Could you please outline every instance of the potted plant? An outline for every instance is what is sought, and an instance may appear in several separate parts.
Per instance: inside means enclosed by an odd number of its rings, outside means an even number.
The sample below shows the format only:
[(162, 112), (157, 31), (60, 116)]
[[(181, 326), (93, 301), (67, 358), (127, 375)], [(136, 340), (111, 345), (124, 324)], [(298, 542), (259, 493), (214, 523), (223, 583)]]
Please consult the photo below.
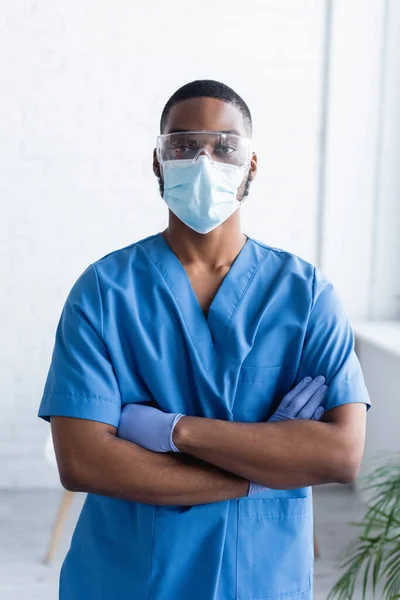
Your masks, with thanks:
[(380, 600), (400, 600), (400, 454), (389, 459), (386, 465), (375, 468), (368, 477), (365, 489), (370, 495), (365, 515), (361, 521), (352, 524), (360, 529), (358, 537), (345, 549), (342, 557), (343, 561), (341, 567), (345, 571), (328, 596), (328, 600), (350, 600), (354, 598), (355, 583), (362, 578), (362, 600), (366, 598), (367, 590), (372, 588), (374, 598), (378, 587), (381, 591)]

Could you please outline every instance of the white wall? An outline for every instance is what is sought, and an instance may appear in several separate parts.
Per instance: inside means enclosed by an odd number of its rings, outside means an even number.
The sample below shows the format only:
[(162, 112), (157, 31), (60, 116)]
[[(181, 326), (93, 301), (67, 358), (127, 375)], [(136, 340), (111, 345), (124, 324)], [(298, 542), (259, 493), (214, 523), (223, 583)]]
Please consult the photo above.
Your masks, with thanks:
[[(356, 350), (363, 369), (366, 383), (372, 403), (371, 413), (368, 419), (368, 426), (364, 456), (361, 472), (362, 477), (370, 473), (373, 467), (378, 464), (383, 465), (389, 455), (393, 456), (400, 451), (400, 437), (399, 433), (400, 407), (398, 392), (400, 365), (400, 320), (396, 325), (392, 321), (380, 322), (382, 321), (356, 325)], [(360, 489), (365, 486), (361, 478)]]
[(371, 318), (377, 319), (396, 318), (400, 320), (400, 160), (400, 1), (390, 0), (387, 4), (384, 53), (385, 58), (381, 84), (382, 96), (380, 137), (377, 157), (377, 170), (375, 204), (374, 252), (371, 268), (371, 293), (369, 311)]
[(325, 184), (323, 203), (323, 224), (321, 258), (321, 267), (335, 283), (340, 292), (350, 316), (359, 321), (369, 318), (400, 318), (400, 178), (398, 166), (400, 162), (400, 3), (396, 0), (334, 0), (331, 25), (332, 36), (327, 119), (326, 158), (324, 166)]
[(392, 274), (400, 271), (396, 220), (400, 194), (399, 163), (399, 42), (397, 38), (400, 6), (396, 0), (251, 0), (205, 0), (198, 4), (157, 0), (146, 3), (98, 0), (23, 0), (1, 3), (0, 14), (0, 280), (3, 284), (0, 299), (0, 487), (58, 485), (57, 475), (42, 461), (42, 450), (49, 426), (36, 417), (61, 309), (71, 285), (87, 265), (108, 252), (165, 228), (167, 213), (150, 166), (161, 111), (168, 97), (182, 84), (199, 77), (220, 79), (241, 93), (252, 109), (255, 130), (254, 145), (259, 154), (260, 174), (243, 211), (244, 230), (259, 239), (294, 252), (320, 265), (340, 290), (350, 315), (360, 320), (368, 315), (394, 317), (399, 290)]
[(170, 95), (182, 84), (199, 77), (220, 79), (241, 93), (252, 109), (256, 134), (254, 141), (260, 160), (260, 176), (244, 212), (244, 229), (253, 236), (294, 251), (310, 260), (315, 258), (321, 79), (325, 3), (317, 0), (205, 1), (193, 4), (157, 1), (144, 3), (98, 0), (22, 0), (0, 4), (0, 123), (1, 283), (0, 349), (1, 361), (0, 396), (0, 487), (56, 485), (57, 477), (42, 461), (42, 449), (49, 426), (35, 417), (51, 355), (55, 329), (65, 297), (76, 278), (89, 263), (108, 252), (164, 228), (167, 214), (151, 170), (151, 160), (161, 109)]
[(368, 311), (373, 222), (376, 146), (378, 133), (382, 37), (385, 2), (373, 0), (340, 0), (333, 3), (332, 20), (332, 35), (326, 149), (322, 268), (336, 284), (350, 314), (362, 318)]

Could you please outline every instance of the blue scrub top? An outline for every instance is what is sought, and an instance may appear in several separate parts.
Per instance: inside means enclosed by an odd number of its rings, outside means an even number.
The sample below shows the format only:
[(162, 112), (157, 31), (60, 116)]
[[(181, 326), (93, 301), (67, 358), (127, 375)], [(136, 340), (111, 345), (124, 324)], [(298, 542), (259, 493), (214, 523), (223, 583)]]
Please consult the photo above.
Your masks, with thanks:
[[(326, 410), (348, 403), (361, 402), (369, 406), (369, 399), (355, 351), (352, 329), (333, 286), (316, 267), (294, 255), (248, 238), (219, 288), (205, 317), (184, 268), (160, 233), (107, 255), (87, 268), (74, 285), (66, 301), (57, 330), (52, 360), (38, 416), (48, 421), (54, 415), (94, 420), (118, 427), (122, 405), (130, 403), (143, 403), (155, 400), (162, 411), (244, 422), (259, 422), (268, 419), (286, 393), (305, 376), (325, 375), (329, 387), (325, 402)], [(266, 490), (257, 496), (191, 507), (146, 505), (88, 493), (60, 575), (60, 600), (269, 600), (284, 599), (308, 600), (312, 599), (313, 573), (312, 497), (310, 488), (286, 490)]]

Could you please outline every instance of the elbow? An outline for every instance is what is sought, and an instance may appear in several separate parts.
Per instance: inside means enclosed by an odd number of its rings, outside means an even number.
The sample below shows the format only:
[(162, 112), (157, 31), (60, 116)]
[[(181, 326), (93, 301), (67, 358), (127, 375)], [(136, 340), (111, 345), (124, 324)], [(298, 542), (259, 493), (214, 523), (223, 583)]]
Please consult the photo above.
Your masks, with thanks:
[(59, 470), (60, 481), (62, 485), (67, 491), (74, 492), (81, 492), (86, 491), (81, 475), (78, 470), (72, 465), (64, 465)]
[(346, 465), (342, 470), (337, 479), (337, 483), (344, 484), (350, 484), (354, 483), (357, 477), (359, 472), (359, 468), (357, 468), (351, 465)]
[(355, 455), (350, 452), (346, 452), (341, 458), (337, 460), (334, 467), (335, 477), (335, 482), (342, 484), (351, 484), (355, 482), (359, 473), (361, 461), (359, 457)]
[(81, 487), (76, 479), (70, 474), (60, 473), (60, 480), (61, 484), (65, 490), (72, 492), (77, 492), (81, 491)]
[(60, 480), (62, 485), (65, 490), (72, 492), (78, 492), (83, 491), (80, 486), (76, 480), (68, 476), (61, 476), (60, 474)]

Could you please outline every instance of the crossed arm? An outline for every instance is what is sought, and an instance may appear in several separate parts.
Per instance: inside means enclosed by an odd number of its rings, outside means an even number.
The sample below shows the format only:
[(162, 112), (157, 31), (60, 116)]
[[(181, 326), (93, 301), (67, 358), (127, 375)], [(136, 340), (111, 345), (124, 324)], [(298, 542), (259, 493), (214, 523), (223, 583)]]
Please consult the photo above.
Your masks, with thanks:
[(51, 417), (52, 431), (61, 480), (66, 489), (94, 493), (138, 502), (162, 505), (196, 505), (247, 496), (250, 479), (271, 488), (288, 489), (323, 483), (352, 481), (357, 474), (364, 446), (366, 405), (356, 403), (346, 405), (330, 410), (325, 416), (323, 422), (303, 421), (288, 421), (276, 423), (235, 423), (195, 417), (184, 417), (178, 422), (174, 436), (174, 442), (184, 455), (158, 454), (116, 437), (117, 430), (112, 426), (97, 422), (64, 417)]
[(184, 455), (162, 454), (154, 453), (128, 441), (116, 437), (117, 429), (104, 423), (67, 417), (51, 417), (52, 432), (61, 482), (66, 489), (103, 495), (136, 502), (160, 505), (195, 505), (221, 501), (246, 496), (249, 486), (248, 480), (226, 472), (215, 467)]
[(353, 481), (358, 472), (363, 453), (366, 421), (366, 408), (364, 404), (356, 403), (341, 406), (328, 411), (321, 422), (309, 420), (288, 420), (275, 423), (239, 423), (193, 417), (184, 417), (178, 422), (174, 431), (174, 442), (180, 451), (191, 455), (244, 478), (249, 479), (270, 488), (287, 489), (333, 482), (345, 483)]

